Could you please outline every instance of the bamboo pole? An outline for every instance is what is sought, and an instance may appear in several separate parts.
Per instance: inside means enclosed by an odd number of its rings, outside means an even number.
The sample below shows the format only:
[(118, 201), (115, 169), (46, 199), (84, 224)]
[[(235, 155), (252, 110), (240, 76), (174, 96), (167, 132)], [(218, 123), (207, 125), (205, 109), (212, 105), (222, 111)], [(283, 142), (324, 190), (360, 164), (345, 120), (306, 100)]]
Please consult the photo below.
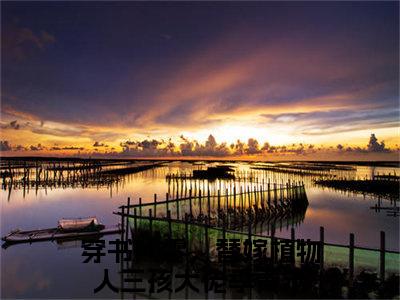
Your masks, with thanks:
[(351, 287), (353, 283), (354, 271), (354, 234), (352, 233), (350, 233), (349, 246), (349, 283), (350, 287)]
[(323, 270), (324, 266), (324, 228), (322, 225), (320, 228), (320, 261), (320, 269)]
[(385, 233), (386, 232), (382, 231), (380, 233), (380, 278), (381, 282), (384, 282), (385, 278)]

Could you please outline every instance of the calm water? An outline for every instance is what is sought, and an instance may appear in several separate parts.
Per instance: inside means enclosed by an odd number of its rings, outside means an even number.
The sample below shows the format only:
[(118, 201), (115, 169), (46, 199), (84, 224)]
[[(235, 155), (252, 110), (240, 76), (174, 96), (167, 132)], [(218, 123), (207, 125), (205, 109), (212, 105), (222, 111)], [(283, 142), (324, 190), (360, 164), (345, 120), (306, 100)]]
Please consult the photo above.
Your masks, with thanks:
[[(112, 188), (90, 188), (42, 189), (25, 191), (25, 197), (22, 190), (2, 191), (1, 206), (1, 236), (16, 228), (29, 229), (55, 227), (59, 218), (96, 216), (105, 224), (115, 224), (119, 222), (119, 218), (111, 213), (120, 205), (125, 203), (128, 196), (136, 203), (141, 196), (144, 202), (152, 201), (154, 192), (163, 196), (168, 190), (168, 185), (165, 179), (166, 174), (177, 172), (188, 172), (199, 167), (188, 163), (175, 162), (163, 167), (128, 176), (120, 183)], [(79, 242), (70, 242), (60, 245), (48, 242), (29, 245), (16, 245), (6, 249), (1, 249), (1, 288), (3, 297), (43, 298), (54, 297), (68, 298), (73, 297), (85, 298), (94, 297), (120, 297), (107, 288), (94, 296), (93, 291), (102, 281), (104, 268), (109, 268), (111, 281), (115, 280), (118, 265), (114, 263), (112, 256), (106, 256), (100, 264), (83, 264), (82, 250)], [(354, 232), (356, 239), (356, 245), (379, 248), (379, 231), (385, 230), (387, 249), (399, 251), (399, 218), (386, 216), (386, 212), (377, 213), (369, 208), (377, 203), (377, 198), (340, 192), (314, 186), (310, 179), (304, 178), (309, 204), (304, 221), (296, 230), (296, 237), (319, 240), (319, 226), (325, 226), (325, 240), (332, 243), (347, 244), (349, 233)], [(386, 173), (400, 172), (397, 168), (380, 168), (358, 167), (355, 176), (370, 176), (373, 172)], [(298, 179), (294, 176), (285, 174), (280, 176), (275, 174), (276, 179)], [(287, 237), (291, 234), (285, 229), (277, 232), (277, 236)], [(245, 164), (235, 164), (239, 169), (248, 170), (249, 166)], [(390, 206), (390, 200), (382, 200), (382, 206)]]

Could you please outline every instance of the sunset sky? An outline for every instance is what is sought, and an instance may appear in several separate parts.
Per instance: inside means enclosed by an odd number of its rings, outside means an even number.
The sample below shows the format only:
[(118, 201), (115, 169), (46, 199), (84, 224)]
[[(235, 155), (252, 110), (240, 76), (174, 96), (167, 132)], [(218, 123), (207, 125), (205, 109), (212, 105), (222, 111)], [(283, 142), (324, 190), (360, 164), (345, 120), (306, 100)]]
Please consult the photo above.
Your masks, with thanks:
[[(333, 2), (206, 2), (113, 2), (2, 2), (1, 136), (3, 155), (66, 155), (80, 153), (129, 152), (130, 146), (141, 149), (172, 149), (182, 153), (187, 146), (204, 145), (202, 154), (208, 154), (207, 149), (225, 147), (221, 155), (228, 155), (240, 147), (239, 138), (246, 149), (285, 146), (289, 149), (340, 149), (366, 149), (371, 133), (375, 134), (380, 143), (383, 139), (387, 150), (399, 149), (399, 2)], [(249, 137), (257, 141), (256, 147)]]

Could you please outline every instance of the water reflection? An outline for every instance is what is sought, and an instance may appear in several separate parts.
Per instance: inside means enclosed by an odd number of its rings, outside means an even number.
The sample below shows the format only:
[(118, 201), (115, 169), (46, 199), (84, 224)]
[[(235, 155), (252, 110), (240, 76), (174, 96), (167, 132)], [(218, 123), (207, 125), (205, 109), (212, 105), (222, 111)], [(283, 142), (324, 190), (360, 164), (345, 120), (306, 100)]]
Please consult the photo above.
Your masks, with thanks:
[[(90, 216), (95, 215), (105, 224), (113, 225), (119, 222), (119, 217), (111, 213), (119, 206), (126, 203), (127, 197), (131, 197), (132, 203), (138, 203), (140, 197), (144, 203), (153, 201), (155, 193), (163, 200), (168, 190), (167, 174), (190, 172), (195, 169), (204, 168), (209, 164), (202, 165), (183, 162), (173, 162), (161, 167), (121, 177), (122, 179), (110, 185), (103, 185), (79, 187), (64, 186), (51, 188), (25, 189), (14, 188), (1, 191), (1, 214), (0, 227), (2, 236), (17, 227), (27, 229), (54, 227), (58, 219)], [(102, 273), (104, 268), (117, 268), (113, 262), (106, 259), (101, 265), (82, 265), (81, 248), (58, 247), (55, 243), (39, 243), (31, 245), (17, 245), (1, 252), (1, 274), (2, 292), (4, 297), (34, 297), (38, 298), (57, 297), (78, 297), (82, 298), (99, 297), (116, 297), (110, 292), (105, 292), (98, 295), (93, 295), (93, 289), (101, 280)], [(325, 240), (332, 243), (347, 244), (349, 232), (354, 232), (356, 239), (356, 245), (379, 248), (379, 231), (386, 231), (387, 249), (399, 251), (399, 239), (398, 234), (399, 218), (389, 217), (370, 209), (378, 200), (374, 197), (322, 188), (314, 185), (312, 176), (301, 176), (294, 174), (250, 169), (253, 165), (245, 163), (229, 163), (239, 172), (259, 172), (260, 176), (272, 182), (303, 181), (305, 186), (309, 204), (303, 222), (296, 227), (296, 237), (317, 240), (319, 236), (319, 226), (325, 226)], [(375, 174), (399, 173), (399, 168), (354, 166), (356, 170), (352, 171), (352, 176), (363, 178)], [(277, 228), (276, 236), (290, 238), (290, 231), (284, 225), (281, 229)], [(217, 181), (212, 184), (225, 189), (229, 181)], [(118, 274), (116, 269), (109, 274)], [(381, 203), (390, 203), (383, 199)]]

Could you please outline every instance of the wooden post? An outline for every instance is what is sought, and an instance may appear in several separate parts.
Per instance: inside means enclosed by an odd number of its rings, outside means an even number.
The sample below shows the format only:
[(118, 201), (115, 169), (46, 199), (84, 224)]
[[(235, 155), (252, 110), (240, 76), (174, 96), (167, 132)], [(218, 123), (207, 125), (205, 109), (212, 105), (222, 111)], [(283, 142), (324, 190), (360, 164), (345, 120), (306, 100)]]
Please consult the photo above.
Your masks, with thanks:
[(137, 217), (137, 211), (135, 207), (134, 210), (134, 234), (136, 234), (137, 230), (137, 220), (136, 215)]
[(320, 269), (323, 270), (324, 266), (324, 228), (322, 225), (320, 228)]
[(258, 208), (258, 200), (257, 189), (257, 185), (256, 185), (254, 186), (253, 187), (253, 192), (254, 204), (256, 211)]
[(179, 187), (177, 183), (176, 188), (176, 194), (175, 199), (179, 199)]
[(169, 239), (172, 239), (172, 230), (171, 217), (171, 213), (169, 209), (167, 212), (168, 228), (169, 232), (168, 230), (169, 234), (168, 235)]
[(217, 192), (218, 194), (217, 196), (218, 198), (217, 214), (217, 218), (218, 226), (219, 228), (220, 222), (220, 217), (219, 219), (220, 209), (220, 189), (219, 188)]
[[(249, 206), (252, 210), (253, 209), (253, 205), (252, 190), (251, 192), (252, 185), (250, 186), (248, 186), (248, 192)], [(252, 179), (250, 181), (252, 184)]]
[(124, 233), (126, 229), (125, 228), (125, 206), (122, 206), (121, 211), (121, 237), (123, 241), (124, 235)]
[(211, 211), (210, 195), (210, 190), (208, 186), (207, 202), (208, 208), (207, 214), (208, 212), (208, 222), (207, 220), (208, 226), (210, 225)]
[(349, 283), (350, 287), (352, 286), (354, 273), (354, 234), (352, 233), (350, 233), (349, 248)]
[(139, 216), (142, 217), (142, 198), (139, 198)]
[(261, 207), (263, 210), (263, 212), (265, 208), (264, 197), (263, 191), (263, 187), (261, 184), (259, 187), (259, 196)]
[(236, 227), (237, 221), (237, 217), (236, 202), (236, 183), (233, 188), (233, 201), (234, 217), (234, 223)]
[(289, 194), (289, 184), (287, 181), (286, 186), (286, 203), (290, 202), (289, 201), (289, 197), (290, 199)]
[(275, 238), (275, 223), (271, 223), (271, 252), (270, 250), (272, 264), (275, 264), (276, 258), (276, 254), (275, 247), (276, 249), (275, 243), (276, 245)]
[(226, 203), (225, 207), (226, 205), (226, 215), (228, 213), (228, 209), (229, 195), (228, 189), (226, 188), (225, 193), (226, 195), (225, 199)]
[[(291, 227), (291, 240), (293, 245), (293, 249), (296, 249), (295, 232), (295, 228), (293, 227)], [(292, 261), (291, 263), (293, 267), (294, 267), (296, 263), (296, 259), (295, 257), (297, 256), (294, 256)]]
[(223, 232), (223, 240), (226, 240), (226, 223), (224, 219), (223, 222), (222, 226)]
[(190, 218), (193, 218), (192, 207), (192, 189), (189, 189), (189, 212)]
[(385, 278), (385, 233), (386, 232), (382, 231), (380, 233), (380, 278), (381, 282), (383, 282)]
[(127, 200), (127, 214), (129, 214), (130, 210), (130, 206), (131, 202), (130, 201), (130, 197), (128, 197)]
[(176, 200), (176, 208), (177, 220), (179, 220), (179, 200)]
[(168, 213), (169, 209), (169, 194), (167, 191), (166, 196), (166, 215)]
[(234, 205), (233, 203), (235, 212), (236, 214), (236, 186), (234, 186), (233, 189), (233, 197), (234, 197), (233, 201)]
[(149, 211), (149, 225), (150, 233), (152, 236), (152, 209), (149, 209), (148, 213)]
[(187, 193), (187, 182), (186, 171), (184, 174), (184, 185), (185, 189), (184, 196), (186, 199)]
[(199, 202), (199, 217), (202, 213), (202, 202), (201, 204), (202, 200), (202, 194), (201, 190), (199, 190), (199, 194), (198, 198)]
[(125, 239), (126, 240), (128, 240), (129, 226), (129, 221), (128, 217), (129, 219), (130, 205), (130, 197), (128, 197), (127, 202), (126, 222)]
[(157, 194), (154, 194), (154, 217), (158, 216), (157, 215), (157, 212), (156, 214), (157, 208), (156, 209), (157, 206)]

